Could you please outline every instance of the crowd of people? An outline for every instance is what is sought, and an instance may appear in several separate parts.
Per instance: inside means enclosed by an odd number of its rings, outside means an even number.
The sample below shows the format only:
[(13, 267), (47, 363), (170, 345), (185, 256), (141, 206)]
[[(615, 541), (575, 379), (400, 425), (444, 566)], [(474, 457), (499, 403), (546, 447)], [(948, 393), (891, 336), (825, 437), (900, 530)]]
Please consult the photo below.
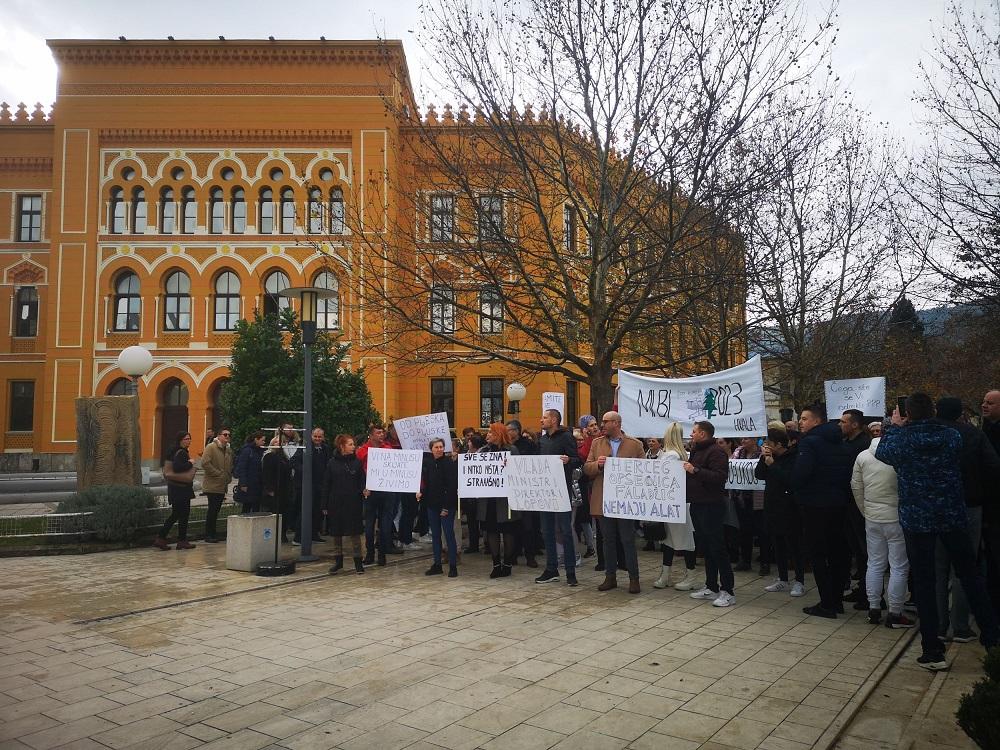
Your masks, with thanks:
[[(492, 557), (491, 579), (508, 577), (521, 561), (530, 568), (544, 567), (533, 581), (578, 586), (576, 570), (590, 557), (604, 576), (599, 592), (618, 588), (618, 572), (627, 574), (629, 594), (641, 593), (637, 536), (645, 538), (645, 549), (663, 554), (653, 588), (671, 587), (721, 608), (736, 603), (734, 571), (751, 571), (755, 549), (760, 577), (778, 576), (762, 587), (765, 593), (805, 597), (807, 563), (812, 570), (818, 601), (801, 610), (812, 617), (835, 619), (849, 606), (867, 612), (867, 622), (892, 628), (914, 627), (907, 610), (918, 612), (922, 649), (918, 664), (929, 669), (944, 669), (945, 642), (974, 640), (973, 617), (983, 646), (997, 645), (1000, 604), (1000, 391), (989, 391), (982, 402), (982, 428), (967, 422), (959, 399), (913, 394), (885, 420), (868, 420), (860, 411), (849, 410), (830, 422), (821, 404), (804, 408), (797, 421), (770, 423), (765, 438), (718, 439), (711, 421), (696, 421), (685, 444), (680, 424), (672, 423), (662, 438), (638, 439), (625, 434), (618, 412), (580, 418), (577, 429), (567, 429), (558, 410), (545, 411), (538, 434), (527, 431), (518, 420), (491, 424), (485, 434), (471, 427), (449, 445), (440, 439), (430, 442), (424, 456), (419, 493), (373, 492), (365, 488), (369, 450), (400, 447), (392, 426), (372, 425), (366, 436), (337, 435), (329, 445), (323, 428), (315, 428), (305, 446), (291, 424), (284, 424), (269, 441), (263, 431), (252, 432), (237, 453), (230, 444), (231, 430), (223, 429), (206, 445), (201, 461), (208, 506), (204, 541), (217, 542), (216, 519), (230, 484), (244, 512), (264, 511), (280, 513), (283, 542), (301, 543), (301, 493), (312, 492), (314, 542), (331, 536), (334, 558), (331, 575), (344, 570), (344, 547), (349, 544), (355, 572), (430, 543), (433, 560), (425, 575), (439, 575), (458, 576), (462, 516), (469, 532), (464, 554), (484, 552)], [(458, 454), (475, 451), (557, 456), (562, 463), (572, 507), (569, 512), (529, 512), (510, 509), (505, 496), (458, 500)], [(680, 462), (685, 473), (687, 512), (684, 523), (651, 523), (603, 516), (603, 473), (608, 457)], [(178, 524), (177, 550), (191, 549), (187, 531), (195, 470), (188, 433), (180, 433), (163, 466), (172, 511), (153, 545), (165, 551), (172, 524)], [(756, 460), (754, 475), (765, 483), (763, 491), (726, 490), (730, 458)], [(303, 456), (312, 450), (312, 486), (303, 488)], [(697, 571), (697, 555), (704, 559), (704, 572)], [(684, 569), (672, 572), (678, 554)]]

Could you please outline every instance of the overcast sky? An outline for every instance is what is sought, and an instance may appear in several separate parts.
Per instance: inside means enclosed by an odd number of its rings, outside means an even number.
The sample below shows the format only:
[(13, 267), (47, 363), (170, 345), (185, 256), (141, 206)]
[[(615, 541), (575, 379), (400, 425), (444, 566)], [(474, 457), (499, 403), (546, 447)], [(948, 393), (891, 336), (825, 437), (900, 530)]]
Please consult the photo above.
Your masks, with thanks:
[[(44, 41), (49, 38), (166, 38), (213, 38), (221, 34), (229, 38), (319, 38), (338, 39), (386, 37), (404, 39), (413, 81), (419, 88), (425, 64), (414, 36), (418, 21), (417, 1), (390, 0), (301, 0), (275, 3), (271, 0), (175, 0), (171, 2), (141, 0), (0, 0), (0, 101), (50, 104), (55, 98), (56, 69)], [(913, 124), (915, 112), (909, 101), (917, 84), (917, 62), (932, 45), (932, 32), (943, 23), (945, 0), (841, 0), (839, 7), (839, 39), (834, 58), (835, 69), (854, 94), (856, 102), (911, 143), (919, 138)], [(828, 0), (803, 0), (815, 12), (829, 5)]]

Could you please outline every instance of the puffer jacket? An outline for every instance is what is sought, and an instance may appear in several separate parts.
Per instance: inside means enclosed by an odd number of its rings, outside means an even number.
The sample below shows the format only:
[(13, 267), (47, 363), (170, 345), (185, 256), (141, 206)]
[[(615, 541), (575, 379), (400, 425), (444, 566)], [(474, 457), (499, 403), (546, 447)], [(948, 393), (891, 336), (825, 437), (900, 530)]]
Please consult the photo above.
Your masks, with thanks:
[(903, 427), (891, 427), (881, 439), (875, 451), (876, 458), (895, 467), (898, 478), (899, 506), (899, 521), (905, 531), (920, 533), (949, 531), (968, 527), (960, 464), (962, 440), (956, 429), (928, 420), (916, 420)]
[(792, 481), (797, 502), (804, 507), (845, 507), (850, 500), (850, 483), (856, 454), (844, 441), (839, 424), (834, 421), (815, 427), (803, 436), (798, 443), (798, 452), (792, 476)]
[(875, 452), (881, 439), (875, 437), (870, 447), (859, 454), (855, 462), (851, 484), (854, 497), (859, 509), (866, 519), (875, 522), (886, 523), (899, 521), (898, 506), (898, 481), (895, 468), (875, 458)]

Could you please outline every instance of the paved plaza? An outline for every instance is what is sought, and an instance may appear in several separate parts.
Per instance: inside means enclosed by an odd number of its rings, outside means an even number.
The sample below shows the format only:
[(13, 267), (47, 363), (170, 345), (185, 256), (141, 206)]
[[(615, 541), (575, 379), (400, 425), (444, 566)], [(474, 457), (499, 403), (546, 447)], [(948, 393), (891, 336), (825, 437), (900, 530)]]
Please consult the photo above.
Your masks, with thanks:
[(370, 567), (364, 575), (325, 576), (328, 560), (301, 566), (293, 579), (267, 579), (224, 570), (224, 545), (201, 545), (188, 553), (136, 550), (87, 555), (0, 560), (0, 748), (167, 748), (343, 750), (457, 750), (765, 748), (772, 750), (803, 750), (808, 747), (885, 748), (974, 747), (953, 722), (957, 697), (977, 676), (982, 651), (976, 643), (951, 647), (952, 673), (929, 674), (913, 666), (912, 632), (867, 626), (860, 613), (834, 621), (806, 618), (800, 608), (814, 599), (762, 593), (763, 580), (749, 573), (737, 574), (737, 606), (720, 610), (677, 591), (652, 589), (658, 554), (639, 553), (645, 576), (642, 595), (595, 591), (600, 576), (588, 560), (577, 587), (533, 584), (534, 570), (516, 566), (512, 578), (488, 580), (488, 557), (466, 554), (457, 579), (423, 576), (428, 557), (413, 552), (386, 568)]

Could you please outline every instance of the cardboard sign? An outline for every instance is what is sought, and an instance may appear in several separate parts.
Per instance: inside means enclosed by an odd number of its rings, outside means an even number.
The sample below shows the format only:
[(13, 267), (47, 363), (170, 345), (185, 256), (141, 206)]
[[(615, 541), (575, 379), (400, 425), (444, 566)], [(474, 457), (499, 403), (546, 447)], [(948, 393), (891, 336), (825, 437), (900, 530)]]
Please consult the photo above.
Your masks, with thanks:
[(759, 459), (729, 459), (729, 475), (724, 489), (742, 491), (763, 491), (765, 487), (765, 481), (754, 476), (754, 472)]
[(420, 487), (423, 459), (423, 452), (415, 450), (403, 450), (376, 448), (371, 448), (368, 452), (367, 464), (366, 489), (374, 491), (415, 493), (420, 491)]
[(858, 409), (866, 416), (877, 417), (884, 417), (886, 413), (885, 398), (886, 382), (884, 377), (825, 381), (825, 395), (828, 417), (832, 419), (836, 419), (849, 409)]
[(505, 466), (509, 452), (472, 452), (459, 455), (458, 466), (458, 498), (506, 497), (507, 493), (505, 485)]
[(605, 517), (621, 518), (668, 523), (685, 523), (687, 519), (686, 510), (686, 481), (682, 461), (608, 457), (603, 472), (603, 513)]
[(566, 424), (567, 416), (565, 410), (565, 394), (558, 392), (543, 392), (542, 397), (542, 414), (551, 409), (555, 409), (560, 413), (563, 423)]
[(506, 465), (505, 480), (509, 508), (515, 510), (557, 512), (567, 512), (571, 510), (564, 465), (558, 456), (508, 456)]
[(764, 400), (764, 390), (760, 356), (756, 356), (744, 364), (717, 373), (681, 379), (654, 378), (633, 374), (623, 370), (618, 370), (618, 410), (622, 417), (623, 427), (628, 434), (638, 437), (661, 437), (672, 422), (680, 422), (685, 436), (690, 436), (694, 422), (706, 420), (714, 424), (716, 437), (757, 437), (766, 435), (767, 423)]
[(398, 419), (394, 419), (393, 423), (402, 449), (430, 452), (429, 444), (432, 439), (444, 439), (446, 453), (452, 449), (451, 437), (447, 414), (443, 412)]

